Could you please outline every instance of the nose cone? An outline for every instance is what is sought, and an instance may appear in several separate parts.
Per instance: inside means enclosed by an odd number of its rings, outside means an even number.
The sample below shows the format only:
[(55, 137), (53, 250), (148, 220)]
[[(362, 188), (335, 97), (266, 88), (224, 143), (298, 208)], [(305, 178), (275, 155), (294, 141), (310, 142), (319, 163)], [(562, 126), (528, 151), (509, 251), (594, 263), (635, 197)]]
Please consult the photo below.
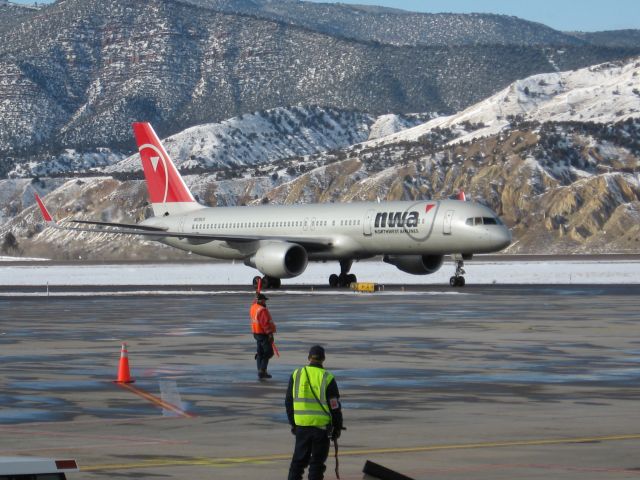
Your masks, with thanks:
[(494, 240), (496, 248), (496, 251), (502, 250), (510, 245), (512, 241), (512, 237), (511, 232), (506, 226), (502, 225), (502, 228), (495, 232)]

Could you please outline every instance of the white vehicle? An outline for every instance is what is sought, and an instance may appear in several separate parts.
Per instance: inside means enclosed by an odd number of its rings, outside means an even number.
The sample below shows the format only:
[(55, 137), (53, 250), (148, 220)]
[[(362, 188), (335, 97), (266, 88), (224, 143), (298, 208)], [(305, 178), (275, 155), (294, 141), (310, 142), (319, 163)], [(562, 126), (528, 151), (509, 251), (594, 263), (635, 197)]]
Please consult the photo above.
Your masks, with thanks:
[(66, 480), (66, 473), (79, 471), (76, 461), (67, 459), (63, 460), (58, 460), (49, 458), (27, 457), (0, 457), (0, 480)]
[[(444, 255), (451, 254), (456, 262), (456, 271), (449, 281), (452, 286), (464, 286), (463, 260), (471, 259), (473, 254), (496, 252), (511, 244), (511, 234), (495, 213), (484, 205), (458, 200), (430, 200), (369, 203), (365, 202), (343, 203), (225, 207), (205, 207), (196, 202), (149, 123), (134, 123), (133, 128), (138, 146), (154, 216), (136, 224), (126, 224), (92, 221), (70, 220), (61, 225), (56, 224), (40, 199), (36, 198), (47, 223), (57, 228), (94, 232), (145, 236), (179, 249), (214, 258), (239, 260), (263, 273), (262, 286), (266, 288), (279, 288), (281, 279), (296, 277), (304, 272), (309, 261), (339, 261), (341, 273), (330, 275), (329, 286), (347, 286), (356, 280), (355, 275), (349, 273), (353, 261), (383, 255), (383, 260), (410, 274), (421, 275), (434, 273), (442, 266)], [(70, 224), (89, 224), (93, 227), (67, 226)], [(256, 276), (253, 280), (255, 286), (261, 278)]]

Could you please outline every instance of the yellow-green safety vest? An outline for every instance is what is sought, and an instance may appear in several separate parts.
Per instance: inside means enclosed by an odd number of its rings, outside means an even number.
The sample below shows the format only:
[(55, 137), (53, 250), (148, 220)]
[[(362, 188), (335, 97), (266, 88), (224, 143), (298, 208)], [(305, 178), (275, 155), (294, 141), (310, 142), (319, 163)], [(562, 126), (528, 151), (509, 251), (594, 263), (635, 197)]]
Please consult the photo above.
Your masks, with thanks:
[[(302, 426), (325, 427), (331, 423), (330, 408), (327, 401), (326, 394), (327, 388), (330, 382), (334, 379), (334, 375), (320, 367), (312, 366), (296, 369), (293, 373), (293, 399), (294, 421), (297, 426)], [(310, 388), (312, 388), (318, 399), (317, 401)], [(324, 410), (318, 401), (322, 403)]]

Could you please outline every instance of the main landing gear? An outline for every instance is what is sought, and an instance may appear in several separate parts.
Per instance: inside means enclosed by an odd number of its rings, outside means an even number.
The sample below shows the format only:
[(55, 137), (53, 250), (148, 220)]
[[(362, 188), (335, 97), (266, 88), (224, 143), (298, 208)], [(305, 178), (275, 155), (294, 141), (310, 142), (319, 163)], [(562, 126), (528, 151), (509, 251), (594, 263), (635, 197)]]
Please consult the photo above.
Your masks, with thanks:
[(454, 276), (450, 277), (450, 285), (453, 287), (464, 287), (466, 282), (463, 275), (466, 273), (464, 269), (464, 260), (470, 260), (472, 257), (472, 255), (459, 255), (457, 254), (452, 256), (452, 258), (456, 264), (456, 270)]
[(264, 275), (263, 277), (257, 276), (253, 277), (253, 287), (257, 290), (259, 281), (261, 280), (261, 288), (268, 289), (277, 289), (281, 287), (281, 280), (277, 278)]
[(352, 283), (357, 282), (357, 277), (353, 274), (348, 273), (352, 265), (353, 261), (351, 260), (341, 260), (340, 263), (341, 272), (340, 275), (331, 274), (329, 278), (329, 284), (331, 288), (342, 287), (340, 288), (348, 287)]

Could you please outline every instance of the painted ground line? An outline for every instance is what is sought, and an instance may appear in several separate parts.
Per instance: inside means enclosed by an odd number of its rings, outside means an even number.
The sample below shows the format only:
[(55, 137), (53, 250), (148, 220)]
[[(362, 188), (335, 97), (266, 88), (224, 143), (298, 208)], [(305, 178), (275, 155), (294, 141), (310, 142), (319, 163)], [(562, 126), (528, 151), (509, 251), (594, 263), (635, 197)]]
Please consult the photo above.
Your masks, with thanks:
[[(483, 442), (464, 444), (456, 444), (390, 448), (354, 449), (341, 449), (340, 456), (362, 456), (374, 454), (390, 454), (413, 453), (450, 450), (493, 448), (525, 446), (555, 445), (568, 444), (619, 441), (640, 440), (640, 434), (617, 435), (552, 439), (519, 440), (500, 442)], [(138, 462), (83, 466), (82, 471), (99, 471), (177, 466), (195, 466), (226, 467), (236, 465), (257, 464), (291, 459), (291, 453), (261, 456), (245, 457), (211, 458), (187, 458), (183, 460), (165, 459), (160, 458)]]
[(130, 384), (114, 382), (115, 383), (122, 388), (126, 389), (146, 400), (162, 408), (173, 412), (180, 416), (187, 418), (194, 418), (194, 415), (184, 411), (178, 407), (163, 400), (145, 391), (135, 387)]

